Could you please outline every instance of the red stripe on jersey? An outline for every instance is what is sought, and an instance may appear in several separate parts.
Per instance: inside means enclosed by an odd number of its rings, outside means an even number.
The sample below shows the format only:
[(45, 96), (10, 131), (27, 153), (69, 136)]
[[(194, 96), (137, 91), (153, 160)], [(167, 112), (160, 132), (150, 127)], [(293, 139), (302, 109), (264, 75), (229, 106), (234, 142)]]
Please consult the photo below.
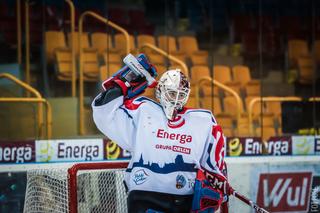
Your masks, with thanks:
[(133, 100), (131, 99), (127, 100), (125, 100), (124, 103), (125, 107), (130, 110), (134, 110), (138, 109), (138, 107), (144, 102), (141, 102), (138, 104), (133, 103)]
[[(224, 147), (224, 139), (221, 127), (218, 124), (217, 126), (213, 126), (212, 131), (212, 133), (213, 137), (217, 140), (216, 144), (215, 153), (215, 160), (219, 169), (222, 170), (223, 166)], [(218, 137), (218, 133), (220, 133), (219, 139)]]
[(183, 119), (180, 123), (176, 122), (176, 123), (171, 122), (173, 121), (168, 121), (168, 126), (171, 128), (178, 128), (182, 127), (185, 123), (185, 119)]

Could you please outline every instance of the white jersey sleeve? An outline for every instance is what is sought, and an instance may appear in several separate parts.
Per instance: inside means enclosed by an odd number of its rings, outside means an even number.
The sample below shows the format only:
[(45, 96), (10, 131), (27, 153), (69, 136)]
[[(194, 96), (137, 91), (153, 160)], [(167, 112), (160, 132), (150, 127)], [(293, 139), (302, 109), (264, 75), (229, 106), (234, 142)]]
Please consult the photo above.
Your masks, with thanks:
[(132, 151), (134, 141), (134, 137), (136, 130), (135, 119), (136, 115), (136, 111), (132, 112), (125, 107), (124, 102), (124, 97), (120, 96), (106, 104), (99, 106), (94, 106), (94, 100), (92, 104), (93, 114), (93, 118), (96, 125), (99, 130), (105, 135), (109, 138), (114, 141), (125, 150)]
[(224, 166), (225, 148), (225, 142), (226, 140), (224, 135), (220, 126), (216, 124), (215, 123), (212, 127), (211, 133), (208, 136), (204, 153), (203, 153), (200, 164), (203, 169), (210, 172), (217, 173), (224, 176), (222, 172)]

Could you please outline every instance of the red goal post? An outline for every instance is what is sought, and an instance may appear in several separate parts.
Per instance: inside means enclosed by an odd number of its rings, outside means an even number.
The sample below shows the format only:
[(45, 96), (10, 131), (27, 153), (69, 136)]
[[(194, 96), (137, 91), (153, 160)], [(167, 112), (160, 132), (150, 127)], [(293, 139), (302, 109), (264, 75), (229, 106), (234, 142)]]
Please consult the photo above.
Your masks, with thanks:
[(119, 213), (126, 212), (126, 194), (125, 187), (123, 183), (124, 175), (124, 171), (129, 162), (99, 162), (97, 163), (79, 163), (66, 168), (41, 169), (29, 170), (27, 173), (27, 184), (24, 209), (25, 213), (42, 212), (62, 212), (67, 213), (93, 212), (97, 213), (104, 212), (112, 212)]

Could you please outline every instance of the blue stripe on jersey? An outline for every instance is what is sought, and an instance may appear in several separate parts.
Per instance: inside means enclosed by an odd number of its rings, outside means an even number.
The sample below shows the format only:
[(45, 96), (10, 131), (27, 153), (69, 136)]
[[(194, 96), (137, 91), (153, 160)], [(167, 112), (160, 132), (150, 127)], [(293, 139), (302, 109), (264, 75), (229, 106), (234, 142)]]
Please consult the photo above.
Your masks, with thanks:
[(211, 153), (213, 145), (214, 144), (210, 143), (207, 151), (208, 155), (207, 161), (206, 162), (209, 167), (213, 170), (215, 169), (213, 165), (212, 165), (210, 153)]
[(162, 108), (162, 106), (158, 103), (153, 100), (143, 96), (142, 96), (138, 98), (133, 101), (141, 101), (139, 102), (146, 100), (151, 102)]
[(192, 112), (202, 112), (210, 114), (212, 122), (215, 124), (217, 124), (217, 123), (211, 112), (212, 111), (201, 109), (188, 109), (186, 113), (185, 114)]
[(170, 163), (166, 163), (163, 167), (160, 167), (159, 164), (155, 163), (148, 164), (150, 163), (146, 162), (145, 164), (142, 156), (141, 154), (140, 160), (138, 162), (134, 162), (132, 165), (132, 168), (129, 168), (125, 171), (127, 172), (131, 172), (133, 168), (138, 167), (146, 168), (150, 170), (155, 173), (166, 174), (173, 172), (179, 171), (188, 172), (196, 172), (197, 170), (194, 163), (188, 163), (184, 162), (182, 155), (177, 155), (175, 162)]
[(121, 109), (127, 114), (129, 118), (133, 119), (133, 118), (130, 114), (127, 109), (126, 109), (121, 106), (118, 108)]

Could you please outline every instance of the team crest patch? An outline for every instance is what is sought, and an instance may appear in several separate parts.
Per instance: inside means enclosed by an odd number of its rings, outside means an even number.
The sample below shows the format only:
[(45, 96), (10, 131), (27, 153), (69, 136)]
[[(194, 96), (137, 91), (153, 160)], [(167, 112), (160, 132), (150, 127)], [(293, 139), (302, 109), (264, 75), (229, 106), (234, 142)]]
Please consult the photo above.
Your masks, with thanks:
[(186, 184), (186, 180), (184, 176), (182, 175), (177, 175), (176, 180), (176, 188), (179, 189), (183, 188)]
[(144, 183), (147, 179), (149, 175), (144, 171), (146, 170), (141, 169), (139, 170), (134, 173), (133, 180), (136, 185), (140, 185)]

